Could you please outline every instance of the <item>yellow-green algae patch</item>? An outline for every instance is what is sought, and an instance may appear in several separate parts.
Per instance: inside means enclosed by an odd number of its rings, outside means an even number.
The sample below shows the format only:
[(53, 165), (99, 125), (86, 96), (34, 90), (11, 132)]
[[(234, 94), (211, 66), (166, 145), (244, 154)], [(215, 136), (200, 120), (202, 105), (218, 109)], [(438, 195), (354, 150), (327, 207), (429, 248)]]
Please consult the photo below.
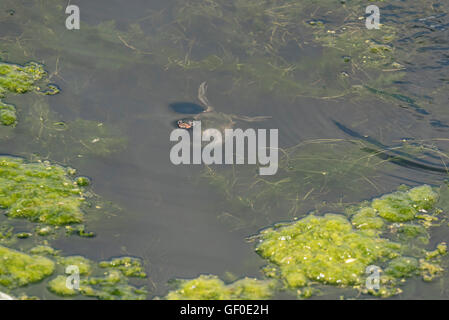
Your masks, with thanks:
[(84, 199), (82, 188), (75, 183), (69, 176), (69, 169), (46, 162), (26, 163), (22, 158), (9, 157), (5, 156), (0, 158), (0, 206), (7, 210), (7, 216), (14, 218), (24, 218), (35, 222), (39, 222), (52, 225), (64, 225), (68, 224), (79, 223), (83, 221), (83, 213), (81, 209), (81, 205)]
[(48, 282), (48, 286), (49, 290), (59, 295), (64, 296), (74, 296), (78, 294), (76, 290), (74, 288), (67, 286), (67, 276), (60, 275)]
[(371, 207), (378, 211), (379, 215), (383, 218), (389, 221), (400, 222), (413, 220), (418, 212), (426, 212), (432, 208), (438, 199), (438, 194), (428, 185), (417, 187), (406, 192), (400, 191), (386, 195), (378, 199), (374, 199)]
[[(34, 62), (27, 63), (23, 66), (19, 65), (0, 62), (0, 98), (4, 98), (9, 93), (22, 94), (31, 91), (41, 92), (41, 88), (39, 84), (42, 80), (46, 78), (47, 74), (42, 65)], [(0, 100), (0, 124), (7, 126), (14, 126), (17, 122), (17, 116), (15, 107)], [(58, 93), (59, 89), (54, 85), (49, 85), (48, 90), (42, 91), (46, 95), (52, 95)]]
[(399, 236), (401, 240), (405, 241), (412, 240), (417, 240), (426, 245), (429, 241), (430, 236), (428, 232), (424, 226), (417, 224), (412, 224), (406, 223), (408, 224), (402, 224), (399, 226), (397, 231)]
[(11, 288), (27, 285), (27, 284), (37, 282), (51, 275), (55, 268), (55, 264), (51, 259), (36, 255), (30, 255), (16, 251), (0, 245), (0, 285)]
[(139, 277), (143, 278), (146, 277), (146, 272), (145, 274), (144, 268), (139, 259), (130, 257), (122, 257), (120, 258), (115, 258), (110, 261), (101, 261), (98, 265), (102, 268), (113, 268), (118, 270), (122, 272), (125, 276), (132, 277)]
[(0, 243), (3, 244), (11, 242), (13, 237), (13, 231), (15, 229), (11, 226), (4, 224), (0, 224)]
[(146, 289), (137, 287), (128, 283), (132, 278), (141, 279), (146, 277), (141, 260), (137, 258), (127, 257), (114, 258), (110, 261), (105, 261), (97, 263), (81, 256), (72, 256), (68, 257), (57, 257), (57, 264), (65, 271), (67, 266), (74, 266), (78, 267), (80, 278), (79, 289), (67, 287), (68, 275), (59, 275), (47, 283), (48, 290), (59, 296), (74, 296), (81, 295), (87, 297), (96, 298), (104, 300), (141, 300), (146, 299), (147, 295)]
[(17, 116), (15, 107), (13, 105), (7, 104), (3, 102), (0, 99), (0, 123), (3, 125), (8, 126), (12, 126), (16, 124), (17, 122)]
[[(282, 224), (262, 231), (259, 235), (260, 242), (255, 249), (261, 256), (272, 263), (264, 268), (266, 276), (283, 279), (288, 288), (301, 288), (316, 283), (354, 287), (362, 292), (384, 297), (402, 292), (398, 287), (399, 280), (420, 274), (425, 281), (431, 281), (443, 272), (441, 257), (447, 253), (447, 245), (441, 242), (434, 251), (427, 251), (423, 246), (428, 243), (429, 235), (427, 229), (433, 225), (427, 221), (437, 221), (439, 193), (426, 184), (406, 191), (404, 186), (398, 191), (383, 196), (368, 203), (364, 203), (355, 210), (351, 207), (347, 211), (347, 216), (340, 214), (327, 214), (323, 216), (310, 215), (290, 224)], [(365, 288), (367, 266), (377, 265), (381, 273), (379, 290)], [(401, 223), (397, 221), (407, 221), (410, 223)], [(415, 221), (421, 222), (415, 225)]]
[(390, 262), (385, 270), (386, 274), (390, 275), (396, 278), (404, 278), (409, 277), (416, 273), (419, 267), (419, 263), (418, 260), (412, 257), (399, 257), (394, 259)]
[(322, 217), (312, 215), (298, 221), (291, 225), (277, 229), (267, 229), (261, 233), (262, 241), (257, 247), (257, 252), (263, 257), (274, 263), (276, 267), (265, 269), (269, 275), (278, 272), (290, 287), (302, 287), (313, 281), (344, 286), (361, 284), (364, 280), (366, 267), (376, 261), (390, 259), (399, 255), (401, 245), (379, 237), (370, 235), (354, 230), (349, 220), (342, 215), (328, 214)]
[(40, 255), (44, 256), (47, 255), (51, 256), (55, 256), (59, 255), (60, 252), (51, 247), (44, 245), (39, 245), (35, 247), (34, 247), (29, 250), (29, 253), (36, 255)]
[(274, 281), (268, 280), (259, 280), (251, 278), (245, 278), (234, 282), (230, 284), (226, 284), (216, 276), (212, 275), (201, 275), (197, 278), (189, 280), (176, 280), (176, 289), (168, 293), (165, 299), (170, 300), (250, 300), (269, 299), (273, 294), (276, 285)]
[(27, 63), (23, 66), (12, 64), (4, 63), (0, 63), (0, 96), (4, 96), (7, 92), (20, 93), (25, 93), (34, 90), (35, 88), (34, 84), (45, 77), (46, 73), (42, 65), (34, 62)]

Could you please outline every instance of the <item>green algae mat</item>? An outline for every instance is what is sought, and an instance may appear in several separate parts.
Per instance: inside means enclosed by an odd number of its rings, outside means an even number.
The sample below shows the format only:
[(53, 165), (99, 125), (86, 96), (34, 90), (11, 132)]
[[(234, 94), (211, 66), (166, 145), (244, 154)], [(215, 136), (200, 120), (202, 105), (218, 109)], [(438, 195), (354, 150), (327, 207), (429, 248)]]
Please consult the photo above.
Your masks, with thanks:
[[(323, 285), (345, 288), (349, 287), (362, 293), (383, 297), (390, 297), (401, 293), (401, 285), (408, 277), (421, 276), (424, 281), (430, 281), (443, 274), (444, 257), (447, 252), (447, 244), (443, 242), (430, 251), (425, 249), (430, 237), (428, 230), (447, 219), (440, 216), (443, 210), (438, 205), (444, 205), (444, 211), (448, 209), (444, 201), (439, 202), (439, 191), (426, 185), (408, 189), (403, 186), (402, 190), (347, 208), (346, 212), (339, 214), (330, 213), (320, 216), (311, 214), (292, 223), (283, 223), (264, 230), (254, 237), (258, 242), (255, 248), (256, 252), (269, 263), (261, 270), (270, 282), (266, 280), (238, 281), (225, 286), (221, 280), (213, 276), (201, 276), (192, 280), (180, 280), (175, 283), (176, 289), (167, 295), (166, 299), (224, 299), (231, 298), (254, 299), (271, 298), (274, 288), (282, 288), (296, 294), (300, 298), (308, 298), (326, 289)], [(373, 288), (367, 285), (367, 271), (370, 266), (375, 266), (381, 275), (378, 288)], [(245, 284), (247, 295), (241, 297), (230, 295), (235, 289)], [(448, 196), (448, 186), (443, 186), (441, 190), (444, 197)]]
[[(35, 91), (50, 95), (56, 94), (60, 91), (56, 86), (48, 83), (45, 78), (47, 74), (42, 65), (32, 62), (31, 62), (23, 66), (5, 63), (0, 63), (0, 98), (7, 97), (7, 93), (13, 93), (20, 94)], [(15, 125), (17, 121), (16, 109), (13, 105), (7, 104), (0, 100), (0, 123), (7, 126)], [(42, 87), (40, 86), (47, 85), (48, 89)]]
[[(20, 219), (27, 220), (38, 226), (30, 226), (30, 232), (13, 233), (14, 228), (3, 225), (0, 242), (9, 245), (14, 244), (16, 239), (25, 239), (31, 237), (47, 237), (56, 233), (62, 226), (67, 235), (75, 233), (84, 237), (92, 237), (93, 233), (85, 231), (83, 223), (84, 219), (84, 203), (88, 197), (86, 187), (90, 184), (88, 178), (75, 175), (76, 170), (56, 165), (51, 165), (48, 161), (29, 163), (20, 158), (2, 156), (0, 162), (1, 170), (1, 206), (9, 220)], [(21, 252), (0, 244), (0, 288), (13, 289), (46, 280), (48, 290), (60, 296), (83, 296), (101, 299), (145, 299), (147, 295), (146, 290), (129, 284), (129, 278), (143, 279), (147, 277), (141, 261), (137, 258), (129, 257), (122, 257), (96, 263), (81, 256), (61, 256), (59, 251), (45, 245), (41, 245), (31, 248), (26, 252)], [(67, 285), (68, 276), (65, 268), (76, 266), (80, 276), (80, 287), (76, 290)], [(26, 299), (30, 298), (25, 294), (18, 297)]]
[(37, 282), (47, 277), (53, 273), (55, 266), (54, 262), (42, 256), (32, 256), (1, 246), (0, 247), (1, 264), (0, 267), (0, 283), (2, 286), (9, 287), (22, 286), (30, 283)]
[[(0, 245), (0, 285), (9, 288), (22, 287), (32, 283), (50, 279), (47, 285), (49, 291), (61, 296), (83, 296), (109, 300), (116, 299), (145, 299), (147, 294), (145, 289), (133, 286), (128, 283), (131, 277), (145, 278), (146, 274), (142, 270), (141, 262), (137, 259), (128, 257), (116, 258), (112, 261), (105, 261), (98, 264), (80, 256), (61, 257), (58, 252), (49, 247), (40, 246), (29, 249), (30, 254), (19, 252)], [(66, 285), (68, 277), (64, 272), (66, 266), (75, 266), (79, 268), (80, 282), (80, 287), (76, 289)], [(22, 296), (23, 300), (30, 297)]]
[(178, 280), (174, 281), (173, 285), (176, 285), (177, 289), (170, 292), (165, 298), (169, 300), (183, 300), (187, 299), (192, 300), (253, 300), (267, 299), (273, 296), (274, 290), (277, 284), (273, 281), (252, 279), (250, 278), (245, 278), (234, 282), (230, 284), (226, 284), (216, 276), (210, 275), (202, 275), (197, 278), (190, 280)]
[(83, 222), (83, 214), (80, 208), (83, 201), (83, 191), (76, 181), (83, 181), (82, 179), (75, 181), (69, 178), (69, 169), (47, 163), (24, 163), (23, 159), (7, 157), (0, 158), (1, 177), (0, 206), (7, 210), (7, 215), (14, 218), (24, 218), (32, 221), (55, 225), (63, 225)]

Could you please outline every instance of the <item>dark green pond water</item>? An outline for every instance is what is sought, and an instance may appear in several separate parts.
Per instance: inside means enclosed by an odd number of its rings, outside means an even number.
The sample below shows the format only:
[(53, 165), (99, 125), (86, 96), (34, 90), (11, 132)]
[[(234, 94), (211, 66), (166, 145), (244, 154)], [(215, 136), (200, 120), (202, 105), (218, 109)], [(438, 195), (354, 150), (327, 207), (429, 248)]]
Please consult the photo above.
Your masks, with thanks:
[[(169, 279), (192, 278), (205, 274), (263, 277), (260, 268), (267, 263), (254, 252), (254, 244), (245, 239), (274, 223), (302, 217), (312, 210), (331, 212), (337, 203), (356, 203), (393, 191), (402, 184), (412, 186), (426, 184), (438, 186), (449, 177), (445, 167), (449, 162), (449, 6), (447, 1), (355, 1), (307, 0), (287, 1), (237, 0), (233, 1), (161, 0), (82, 0), (69, 2), (79, 6), (81, 11), (81, 29), (68, 31), (65, 27), (67, 1), (45, 0), (0, 0), (0, 57), (2, 61), (21, 64), (31, 61), (42, 63), (62, 92), (54, 96), (38, 96), (33, 93), (8, 97), (8, 102), (17, 105), (19, 124), (0, 138), (0, 152), (29, 159), (41, 158), (73, 167), (92, 180), (92, 190), (104, 201), (110, 202), (111, 209), (88, 218), (87, 227), (96, 233), (96, 238), (64, 237), (49, 240), (49, 244), (68, 255), (79, 254), (96, 261), (116, 256), (128, 255), (143, 258), (148, 276), (145, 282), (150, 298), (167, 295)], [(197, 88), (204, 80), (208, 83), (207, 97), (217, 112), (246, 116), (271, 116), (263, 122), (236, 122), (236, 128), (279, 129), (279, 147), (284, 149), (319, 141), (319, 147), (305, 150), (307, 174), (298, 194), (301, 200), (295, 210), (270, 198), (253, 211), (230, 205), (223, 194), (208, 183), (203, 165), (174, 166), (168, 157), (173, 143), (168, 140), (175, 121), (186, 116), (174, 111), (170, 104), (180, 102), (198, 103)], [(408, 280), (397, 299), (448, 298), (449, 279), (447, 272), (429, 284), (416, 277)], [(381, 7), (381, 30), (367, 30), (364, 26), (366, 6), (373, 3)], [(323, 299), (358, 296), (353, 290), (326, 287), (314, 298)], [(448, 238), (447, 221), (432, 230), (429, 249)], [(57, 131), (57, 122), (70, 123), (78, 119), (94, 121), (96, 126)], [(344, 157), (349, 164), (374, 151), (382, 154), (354, 170), (337, 161)], [(40, 284), (18, 290), (45, 299), (57, 298)], [(230, 190), (235, 194), (244, 193), (245, 174)], [(231, 166), (218, 166), (215, 170), (228, 174), (233, 170)], [(355, 147), (348, 140), (364, 143), (371, 151)], [(108, 128), (107, 133), (94, 131), (99, 123)], [(313, 174), (313, 170), (329, 172), (328, 178)], [(283, 293), (276, 297), (295, 298), (295, 294)]]

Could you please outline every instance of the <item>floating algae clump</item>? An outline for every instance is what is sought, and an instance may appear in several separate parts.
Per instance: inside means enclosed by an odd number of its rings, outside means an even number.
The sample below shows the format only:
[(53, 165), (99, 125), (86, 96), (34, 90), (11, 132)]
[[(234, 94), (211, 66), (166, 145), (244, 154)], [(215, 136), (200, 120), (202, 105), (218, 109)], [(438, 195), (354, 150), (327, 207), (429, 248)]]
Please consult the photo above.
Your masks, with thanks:
[(172, 300), (238, 300), (242, 299), (249, 300), (267, 299), (272, 296), (275, 285), (275, 281), (265, 280), (260, 280), (249, 278), (242, 279), (228, 285), (227, 285), (215, 275), (202, 275), (197, 278), (190, 280), (176, 280), (177, 287), (176, 290), (169, 292), (165, 299)]
[[(34, 62), (31, 62), (23, 66), (5, 63), (0, 63), (0, 98), (5, 97), (8, 92), (20, 94), (35, 90), (40, 91), (41, 90), (37, 83), (46, 77), (46, 73), (42, 65)], [(7, 126), (14, 126), (17, 122), (17, 118), (15, 106), (4, 103), (0, 99), (0, 124)], [(59, 91), (55, 90), (56, 86), (50, 84), (49, 88), (51, 91), (44, 92), (44, 94), (55, 94)]]
[(391, 259), (398, 256), (401, 245), (376, 236), (370, 236), (358, 231), (353, 230), (350, 222), (343, 215), (328, 214), (323, 217), (309, 216), (298, 221), (291, 225), (277, 229), (269, 229), (262, 232), (262, 241), (257, 248), (257, 252), (263, 257), (275, 264), (275, 269), (266, 269), (273, 274), (278, 272), (290, 287), (302, 287), (313, 281), (344, 286), (361, 284), (364, 280), (365, 268), (377, 260)]
[(0, 285), (11, 288), (20, 286), (39, 281), (52, 274), (54, 270), (55, 266), (54, 262), (47, 258), (40, 256), (32, 256), (1, 246), (0, 247)]
[(90, 273), (92, 268), (91, 263), (91, 261), (81, 256), (68, 256), (70, 257), (65, 257), (60, 259), (58, 262), (65, 267), (73, 265), (77, 267), (78, 267), (79, 273), (81, 275), (86, 275)]
[(15, 125), (17, 123), (17, 119), (16, 110), (14, 106), (9, 104), (3, 103), (0, 99), (0, 122), (2, 125), (9, 126)]
[(34, 84), (38, 81), (42, 79), (46, 76), (46, 72), (44, 71), (43, 66), (35, 62), (31, 62), (23, 66), (12, 64), (0, 63), (0, 96), (4, 96), (7, 92), (20, 93), (25, 93), (35, 89)]
[(412, 276), (418, 269), (419, 268), (419, 264), (417, 259), (409, 257), (399, 257), (394, 259), (389, 263), (389, 264), (385, 271), (386, 271), (386, 274), (393, 276), (396, 278), (403, 278)]
[(353, 225), (355, 225), (357, 229), (380, 229), (383, 227), (384, 223), (383, 219), (379, 217), (378, 216), (377, 212), (372, 208), (367, 207), (369, 208), (364, 208), (360, 209), (358, 213), (353, 216), (352, 221)]
[(104, 261), (97, 264), (81, 256), (72, 256), (68, 257), (57, 257), (58, 265), (62, 266), (64, 270), (69, 266), (74, 266), (78, 267), (80, 276), (79, 289), (73, 288), (68, 288), (66, 284), (69, 278), (65, 275), (60, 275), (48, 282), (47, 287), (49, 291), (61, 296), (74, 296), (79, 295), (106, 300), (116, 300), (114, 299), (127, 300), (146, 299), (147, 291), (129, 284), (129, 278), (142, 278), (146, 277), (141, 261), (137, 258), (123, 257), (114, 259), (110, 261)]
[(145, 289), (136, 287), (128, 284), (128, 278), (119, 271), (117, 270), (108, 270), (103, 277), (91, 278), (81, 282), (81, 293), (86, 296), (95, 297), (102, 300), (142, 300), (146, 299), (147, 293)]
[(60, 275), (48, 282), (48, 286), (49, 290), (59, 295), (64, 296), (74, 296), (78, 294), (76, 290), (74, 288), (67, 286), (67, 277), (62, 275)]
[(51, 165), (47, 162), (25, 163), (23, 159), (11, 157), (0, 157), (0, 206), (6, 210), (9, 217), (18, 218), (25, 218), (29, 220), (54, 225), (62, 225), (82, 222), (83, 214), (80, 207), (83, 200), (82, 195), (82, 189), (73, 182), (68, 176), (68, 169), (57, 165)]
[(13, 232), (14, 228), (10, 226), (6, 225), (0, 225), (0, 243), (10, 242), (13, 235)]
[[(441, 257), (447, 253), (447, 246), (444, 242), (437, 245), (435, 251), (427, 251), (424, 247), (429, 241), (430, 236), (427, 230), (433, 224), (427, 222), (439, 220), (435, 215), (442, 211), (436, 207), (442, 202), (437, 202), (440, 196), (428, 184), (404, 191), (405, 186), (398, 191), (383, 196), (369, 203), (365, 202), (355, 208), (348, 208), (346, 213), (349, 217), (339, 214), (327, 214), (323, 216), (310, 215), (290, 224), (281, 224), (263, 231), (258, 236), (260, 242), (255, 249), (261, 256), (272, 263), (264, 268), (266, 276), (283, 279), (288, 288), (306, 287), (313, 283), (318, 283), (342, 286), (350, 286), (363, 292), (383, 297), (387, 297), (402, 292), (398, 286), (402, 279), (420, 274), (425, 281), (430, 281), (443, 272)], [(381, 287), (378, 291), (364, 286), (369, 266), (378, 268), (382, 272), (379, 279)], [(409, 223), (400, 223), (396, 221), (410, 221)], [(417, 214), (422, 211), (427, 214)]]
[(381, 217), (389, 221), (400, 222), (413, 220), (418, 212), (426, 212), (433, 207), (438, 199), (438, 194), (432, 190), (431, 186), (426, 185), (414, 188), (406, 192), (400, 191), (386, 195), (378, 199), (374, 199), (371, 206), (378, 211)]
[(90, 182), (89, 178), (85, 177), (78, 177), (75, 181), (78, 186), (87, 186), (91, 183)]
[(140, 260), (136, 258), (126, 257), (120, 258), (115, 258), (110, 261), (103, 261), (98, 264), (102, 268), (113, 268), (118, 270), (122, 272), (125, 276), (130, 277), (139, 277), (143, 278), (146, 277), (146, 274)]

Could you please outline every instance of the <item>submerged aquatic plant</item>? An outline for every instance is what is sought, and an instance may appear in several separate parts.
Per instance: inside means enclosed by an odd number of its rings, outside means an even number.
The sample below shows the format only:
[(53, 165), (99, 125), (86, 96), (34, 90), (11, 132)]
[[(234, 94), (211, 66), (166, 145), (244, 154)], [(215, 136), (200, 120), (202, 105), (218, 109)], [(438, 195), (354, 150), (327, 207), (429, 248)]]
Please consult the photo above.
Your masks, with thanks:
[[(4, 287), (10, 290), (40, 281), (47, 281), (51, 275), (55, 274), (57, 276), (47, 282), (47, 288), (52, 292), (63, 297), (81, 295), (105, 300), (118, 299), (145, 299), (147, 295), (146, 289), (137, 287), (129, 283), (131, 278), (142, 278), (145, 276), (143, 271), (138, 274), (133, 273), (136, 267), (142, 268), (142, 264), (140, 260), (136, 258), (123, 257), (117, 259), (123, 261), (133, 261), (133, 267), (123, 266), (120, 269), (115, 266), (101, 266), (93, 261), (81, 256), (71, 256), (65, 257), (61, 256), (59, 251), (47, 246), (38, 246), (29, 250), (29, 254), (23, 253), (0, 245), (0, 288)], [(68, 276), (64, 275), (67, 266), (74, 266), (78, 267), (80, 278), (80, 289), (67, 286), (68, 280)]]
[(24, 147), (29, 148), (30, 145), (39, 147), (40, 152), (51, 154), (53, 158), (66, 160), (76, 157), (83, 157), (88, 155), (104, 157), (123, 150), (126, 146), (127, 140), (119, 128), (111, 124), (79, 118), (69, 121), (65, 121), (55, 112), (51, 109), (47, 97), (40, 96), (29, 100), (29, 107), (24, 109), (21, 114), (22, 122), (22, 127), (26, 135), (16, 136), (15, 139), (21, 142)]
[[(237, 227), (250, 224), (250, 219), (255, 217), (264, 217), (271, 223), (276, 220), (299, 216), (301, 208), (320, 207), (319, 201), (338, 202), (337, 207), (382, 191), (383, 185), (379, 177), (384, 173), (394, 172), (398, 165), (413, 169), (426, 170), (440, 174), (447, 174), (446, 163), (449, 156), (436, 147), (431, 147), (431, 142), (424, 141), (416, 142), (403, 141), (399, 144), (392, 147), (383, 145), (372, 139), (363, 139), (356, 135), (355, 140), (335, 139), (325, 139), (307, 140), (291, 148), (280, 149), (279, 158), (279, 169), (275, 176), (258, 176), (255, 166), (238, 166), (225, 170), (210, 166), (206, 167), (202, 175), (203, 181), (211, 185), (223, 198), (228, 220)], [(382, 201), (383, 198), (376, 200), (374, 205), (380, 209), (388, 203), (397, 209), (390, 218), (402, 222), (427, 209), (423, 204), (428, 202), (427, 206), (431, 206), (436, 199), (433, 191), (424, 187), (416, 193), (424, 197), (424, 191), (428, 190), (427, 198), (420, 199), (413, 193), (398, 192), (387, 197), (396, 198), (396, 203)], [(382, 220), (373, 216), (371, 223), (382, 224)], [(385, 206), (380, 214), (384, 217), (390, 214)], [(372, 215), (368, 209), (364, 214), (364, 220)], [(401, 202), (406, 209), (400, 208)], [(400, 212), (404, 217), (397, 217)]]
[(22, 158), (8, 157), (4, 156), (0, 158), (0, 206), (5, 209), (8, 216), (14, 218), (24, 218), (34, 222), (39, 222), (52, 225), (65, 225), (83, 222), (83, 213), (81, 209), (85, 194), (83, 188), (76, 184), (70, 176), (71, 170), (58, 165), (50, 164), (48, 161), (32, 163), (27, 163)]
[[(147, 291), (143, 288), (139, 288), (129, 284), (129, 278), (136, 278), (141, 279), (147, 277), (141, 261), (137, 258), (121, 257), (97, 263), (81, 256), (61, 256), (60, 251), (44, 245), (40, 245), (29, 250), (30, 255), (0, 246), (0, 285), (11, 289), (31, 283), (46, 279), (54, 273), (58, 274), (46, 284), (48, 289), (56, 294), (63, 296), (74, 296), (79, 294), (100, 299), (146, 299)], [(75, 230), (82, 236), (91, 236), (91, 233), (85, 231), (83, 226), (77, 225), (84, 220), (82, 205), (87, 194), (84, 186), (89, 185), (89, 180), (84, 177), (74, 178), (75, 170), (57, 165), (52, 165), (48, 161), (28, 162), (20, 158), (2, 156), (0, 160), (0, 204), (10, 218), (22, 218), (41, 223), (35, 232), (40, 236), (47, 236), (55, 231), (59, 226), (64, 225), (71, 230)], [(80, 291), (67, 287), (67, 276), (62, 274), (67, 266), (77, 266), (81, 277), (81, 286)], [(2, 223), (1, 227), (0, 241), (10, 243), (13, 236), (13, 229)], [(33, 235), (28, 232), (22, 232), (14, 235), (21, 239)]]
[[(369, 90), (357, 90), (366, 86), (377, 90), (398, 86), (397, 80), (403, 78), (407, 71), (404, 66), (430, 58), (435, 50), (426, 50), (433, 38), (426, 34), (434, 31), (425, 24), (447, 11), (447, 4), (428, 6), (418, 0), (414, 0), (390, 6), (385, 2), (381, 10), (396, 18), (390, 19), (374, 32), (366, 28), (363, 15), (367, 4), (365, 0), (340, 1), (330, 0), (277, 1), (253, 0), (215, 0), (206, 2), (195, 0), (178, 0), (168, 4), (162, 12), (150, 10), (144, 18), (123, 28), (117, 28), (115, 21), (106, 21), (94, 26), (85, 23), (83, 35), (66, 34), (58, 19), (65, 8), (57, 0), (53, 0), (22, 7), (23, 22), (11, 21), (21, 36), (6, 34), (0, 48), (15, 56), (26, 56), (27, 51), (33, 53), (38, 48), (46, 49), (51, 61), (57, 64), (60, 56), (69, 57), (76, 55), (78, 59), (66, 59), (65, 66), (69, 65), (71, 60), (78, 61), (80, 56), (94, 68), (117, 69), (127, 64), (138, 63), (152, 64), (160, 68), (176, 68), (192, 73), (222, 72), (231, 76), (235, 83), (249, 87), (255, 84), (262, 89), (292, 98), (300, 96), (311, 96), (321, 98), (334, 98), (353, 93), (367, 95)], [(1, 3), (4, 11), (15, 3), (11, 0)], [(155, 32), (145, 32), (149, 24)], [(46, 16), (44, 23), (35, 17)], [(433, 24), (442, 26), (438, 30), (444, 29), (441, 21)], [(424, 32), (415, 33), (417, 26)], [(421, 83), (413, 82), (416, 86), (423, 87)]]
[[(393, 43), (401, 25), (384, 26), (375, 33), (367, 31), (363, 22), (358, 19), (365, 4), (364, 0), (356, 0), (342, 4), (332, 0), (312, 1), (294, 1), (282, 0), (274, 2), (262, 0), (217, 0), (205, 2), (194, 0), (178, 0), (167, 6), (165, 12), (150, 12), (147, 17), (124, 28), (117, 28), (114, 21), (106, 21), (95, 26), (83, 25), (84, 35), (76, 36), (65, 33), (63, 38), (55, 37), (55, 34), (62, 34), (64, 26), (57, 21), (64, 8), (56, 0), (23, 8), (24, 15), (34, 17), (36, 11), (47, 17), (45, 24), (32, 18), (16, 26), (22, 34), (20, 41), (15, 37), (6, 37), (5, 44), (18, 55), (27, 47), (31, 52), (38, 44), (54, 54), (51, 60), (57, 60), (59, 56), (70, 57), (75, 54), (86, 58), (95, 68), (104, 67), (116, 69), (130, 62), (151, 63), (159, 67), (180, 69), (190, 72), (224, 72), (232, 76), (235, 82), (251, 85), (255, 83), (262, 89), (291, 97), (303, 95), (318, 97), (341, 96), (351, 92), (351, 85), (363, 83), (389, 85), (399, 77), (392, 70), (402, 70), (393, 64), (398, 59)], [(146, 25), (142, 21), (150, 22), (156, 31), (150, 34), (144, 31)], [(364, 77), (379, 66), (386, 70)], [(347, 73), (350, 79), (340, 77), (343, 71)], [(333, 19), (326, 18), (331, 10)], [(89, 59), (101, 55), (102, 59)], [(152, 59), (146, 59), (149, 54)]]
[(165, 299), (170, 300), (248, 300), (253, 300), (268, 299), (273, 295), (276, 285), (275, 281), (267, 280), (259, 280), (251, 278), (247, 278), (241, 279), (230, 284), (226, 284), (216, 276), (212, 275), (201, 275), (197, 278), (189, 280), (179, 280), (173, 281), (177, 288), (168, 293)]
[(58, 129), (66, 132), (60, 132), (60, 135), (69, 140), (70, 148), (74, 148), (74, 151), (78, 151), (78, 153), (91, 154), (99, 156), (106, 156), (121, 151), (125, 148), (127, 140), (125, 136), (117, 128), (112, 125), (90, 120), (78, 119), (64, 124)]
[[(103, 300), (141, 300), (145, 299), (147, 293), (145, 289), (140, 289), (130, 285), (124, 280), (122, 275), (118, 272), (111, 271), (105, 273), (105, 276), (101, 278), (82, 280), (78, 291), (72, 288), (68, 288), (66, 284), (67, 282), (67, 277), (60, 275), (48, 282), (48, 289), (56, 295), (65, 296), (73, 296), (82, 295), (88, 297), (94, 297)], [(95, 285), (99, 288), (94, 288), (93, 285)]]
[(276, 218), (279, 219), (279, 211), (288, 213), (287, 217), (295, 216), (304, 204), (321, 199), (328, 194), (337, 193), (336, 197), (343, 200), (350, 195), (356, 195), (360, 197), (379, 188), (376, 178), (379, 169), (387, 170), (391, 167), (385, 161), (369, 154), (362, 149), (368, 145), (366, 143), (354, 140), (316, 140), (306, 141), (294, 147), (283, 150), (280, 154), (278, 174), (270, 177), (260, 177), (253, 168), (246, 166), (236, 166), (231, 170), (218, 170), (211, 167), (206, 168), (203, 175), (204, 180), (214, 187), (225, 198), (227, 210), (231, 215), (245, 208), (260, 215), (266, 215), (271, 223), (273, 218), (270, 214), (276, 213)]

